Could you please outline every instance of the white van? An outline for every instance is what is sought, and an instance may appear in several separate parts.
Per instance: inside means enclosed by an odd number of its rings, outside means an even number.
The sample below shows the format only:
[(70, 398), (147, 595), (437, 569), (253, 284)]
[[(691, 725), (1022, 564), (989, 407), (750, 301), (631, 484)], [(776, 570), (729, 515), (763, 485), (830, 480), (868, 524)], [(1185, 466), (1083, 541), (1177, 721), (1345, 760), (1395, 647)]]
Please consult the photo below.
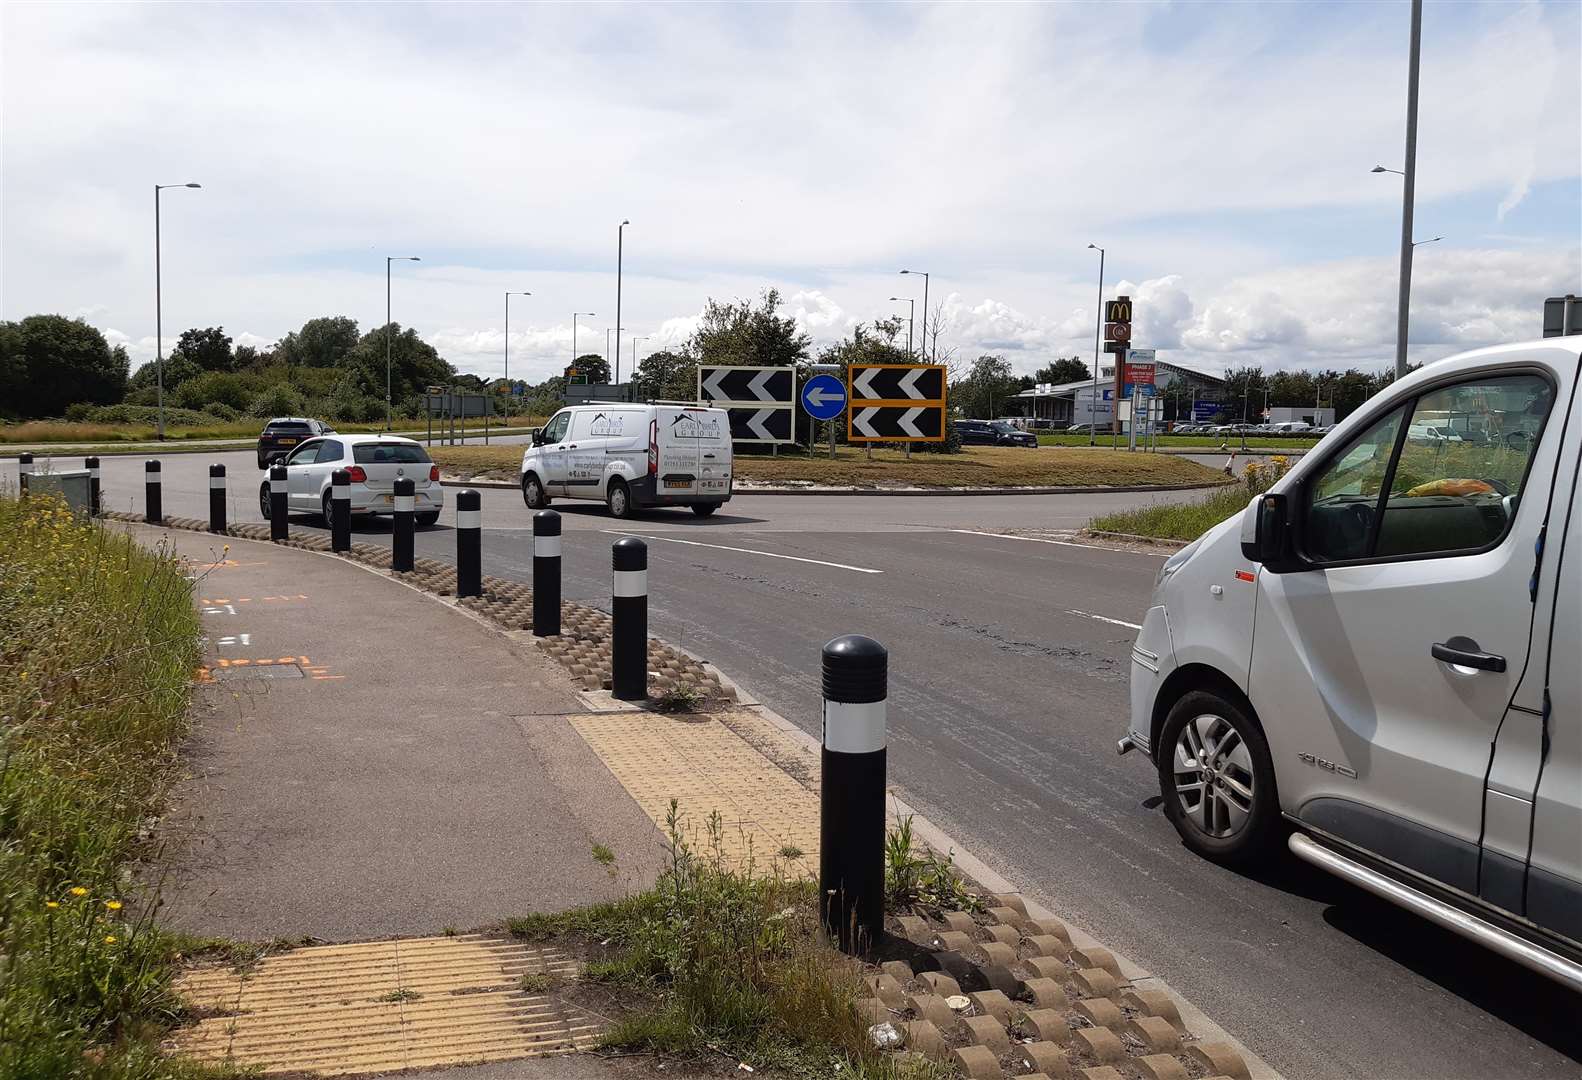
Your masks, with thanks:
[[(1582, 335), (1472, 352), (1428, 365), (1379, 393), (1332, 432), (1267, 493), (1165, 562), (1131, 655), (1131, 721), (1118, 749), (1141, 748), (1155, 761), (1166, 813), (1190, 849), (1229, 863), (1263, 855), (1282, 834), (1295, 855), (1582, 991), (1582, 487), (1582, 408), (1578, 388)], [(1414, 439), (1423, 417), (1453, 414), (1490, 434), (1483, 441)]]
[(625, 519), (641, 508), (660, 506), (688, 506), (699, 516), (709, 516), (732, 496), (732, 448), (728, 415), (723, 409), (679, 404), (614, 404), (570, 406), (556, 413), (534, 437), (521, 462), (521, 489), (528, 508), (545, 508), (555, 496), (606, 501), (612, 516)]
[(1288, 421), (1273, 424), (1269, 430), (1274, 434), (1295, 434), (1307, 432), (1312, 430), (1312, 425), (1305, 421)]

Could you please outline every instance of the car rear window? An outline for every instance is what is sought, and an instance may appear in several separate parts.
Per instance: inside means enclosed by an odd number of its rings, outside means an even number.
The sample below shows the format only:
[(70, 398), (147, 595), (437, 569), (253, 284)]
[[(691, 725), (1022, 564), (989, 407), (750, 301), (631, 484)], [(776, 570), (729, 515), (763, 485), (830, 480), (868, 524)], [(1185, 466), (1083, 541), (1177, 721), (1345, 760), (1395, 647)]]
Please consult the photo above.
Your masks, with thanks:
[(310, 425), (298, 421), (297, 423), (271, 423), (266, 426), (265, 434), (307, 434), (311, 432)]
[(430, 459), (423, 447), (410, 444), (388, 444), (366, 443), (353, 445), (354, 461), (359, 464), (408, 464), (429, 463)]

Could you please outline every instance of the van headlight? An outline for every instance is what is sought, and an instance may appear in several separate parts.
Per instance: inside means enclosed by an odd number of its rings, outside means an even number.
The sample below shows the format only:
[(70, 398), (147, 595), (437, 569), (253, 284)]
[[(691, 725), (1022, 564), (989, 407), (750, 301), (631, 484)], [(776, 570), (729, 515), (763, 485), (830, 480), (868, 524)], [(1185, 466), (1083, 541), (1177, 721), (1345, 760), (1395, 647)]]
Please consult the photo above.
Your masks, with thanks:
[(1170, 576), (1184, 565), (1198, 550), (1202, 541), (1200, 537), (1179, 550), (1166, 559), (1157, 576), (1155, 585), (1156, 589), (1164, 583)]

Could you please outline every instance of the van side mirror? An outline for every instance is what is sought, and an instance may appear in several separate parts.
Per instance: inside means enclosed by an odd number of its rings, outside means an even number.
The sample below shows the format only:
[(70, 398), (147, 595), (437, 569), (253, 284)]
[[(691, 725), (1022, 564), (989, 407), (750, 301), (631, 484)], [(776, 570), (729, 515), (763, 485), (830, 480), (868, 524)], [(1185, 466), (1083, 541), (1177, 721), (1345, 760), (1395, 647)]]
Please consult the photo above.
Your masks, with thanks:
[(531, 444), (536, 447), (544, 445), (543, 427), (533, 431), (531, 438)]
[(1262, 564), (1269, 571), (1278, 573), (1296, 569), (1292, 545), (1288, 495), (1270, 492), (1262, 494), (1248, 509), (1252, 534), (1250, 540), (1244, 527), (1241, 547), (1244, 557)]

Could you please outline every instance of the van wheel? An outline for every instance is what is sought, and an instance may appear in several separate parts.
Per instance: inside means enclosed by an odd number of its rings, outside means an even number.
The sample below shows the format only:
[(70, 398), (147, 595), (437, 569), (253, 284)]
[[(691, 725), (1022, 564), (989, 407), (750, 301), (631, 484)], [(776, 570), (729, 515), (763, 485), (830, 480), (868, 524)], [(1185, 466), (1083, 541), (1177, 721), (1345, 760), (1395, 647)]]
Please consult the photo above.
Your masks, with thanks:
[(629, 490), (625, 482), (618, 479), (611, 482), (607, 492), (607, 503), (610, 515), (615, 518), (622, 519), (631, 518), (633, 511)]
[(415, 524), (419, 527), (431, 527), (436, 524), (440, 516), (439, 512), (434, 511), (415, 514)]
[(715, 513), (719, 508), (721, 504), (717, 503), (709, 503), (705, 504), (693, 504), (691, 507), (693, 513), (699, 517), (708, 517)]
[(545, 508), (550, 505), (550, 499), (547, 495), (541, 481), (535, 473), (528, 473), (523, 475), (521, 482), (522, 492), (525, 504), (529, 509), (536, 510)]
[(1162, 728), (1158, 748), (1158, 771), (1166, 815), (1191, 851), (1225, 864), (1250, 863), (1263, 854), (1274, 838), (1280, 815), (1271, 756), (1261, 727), (1238, 705), (1210, 691), (1191, 691), (1173, 706)]

